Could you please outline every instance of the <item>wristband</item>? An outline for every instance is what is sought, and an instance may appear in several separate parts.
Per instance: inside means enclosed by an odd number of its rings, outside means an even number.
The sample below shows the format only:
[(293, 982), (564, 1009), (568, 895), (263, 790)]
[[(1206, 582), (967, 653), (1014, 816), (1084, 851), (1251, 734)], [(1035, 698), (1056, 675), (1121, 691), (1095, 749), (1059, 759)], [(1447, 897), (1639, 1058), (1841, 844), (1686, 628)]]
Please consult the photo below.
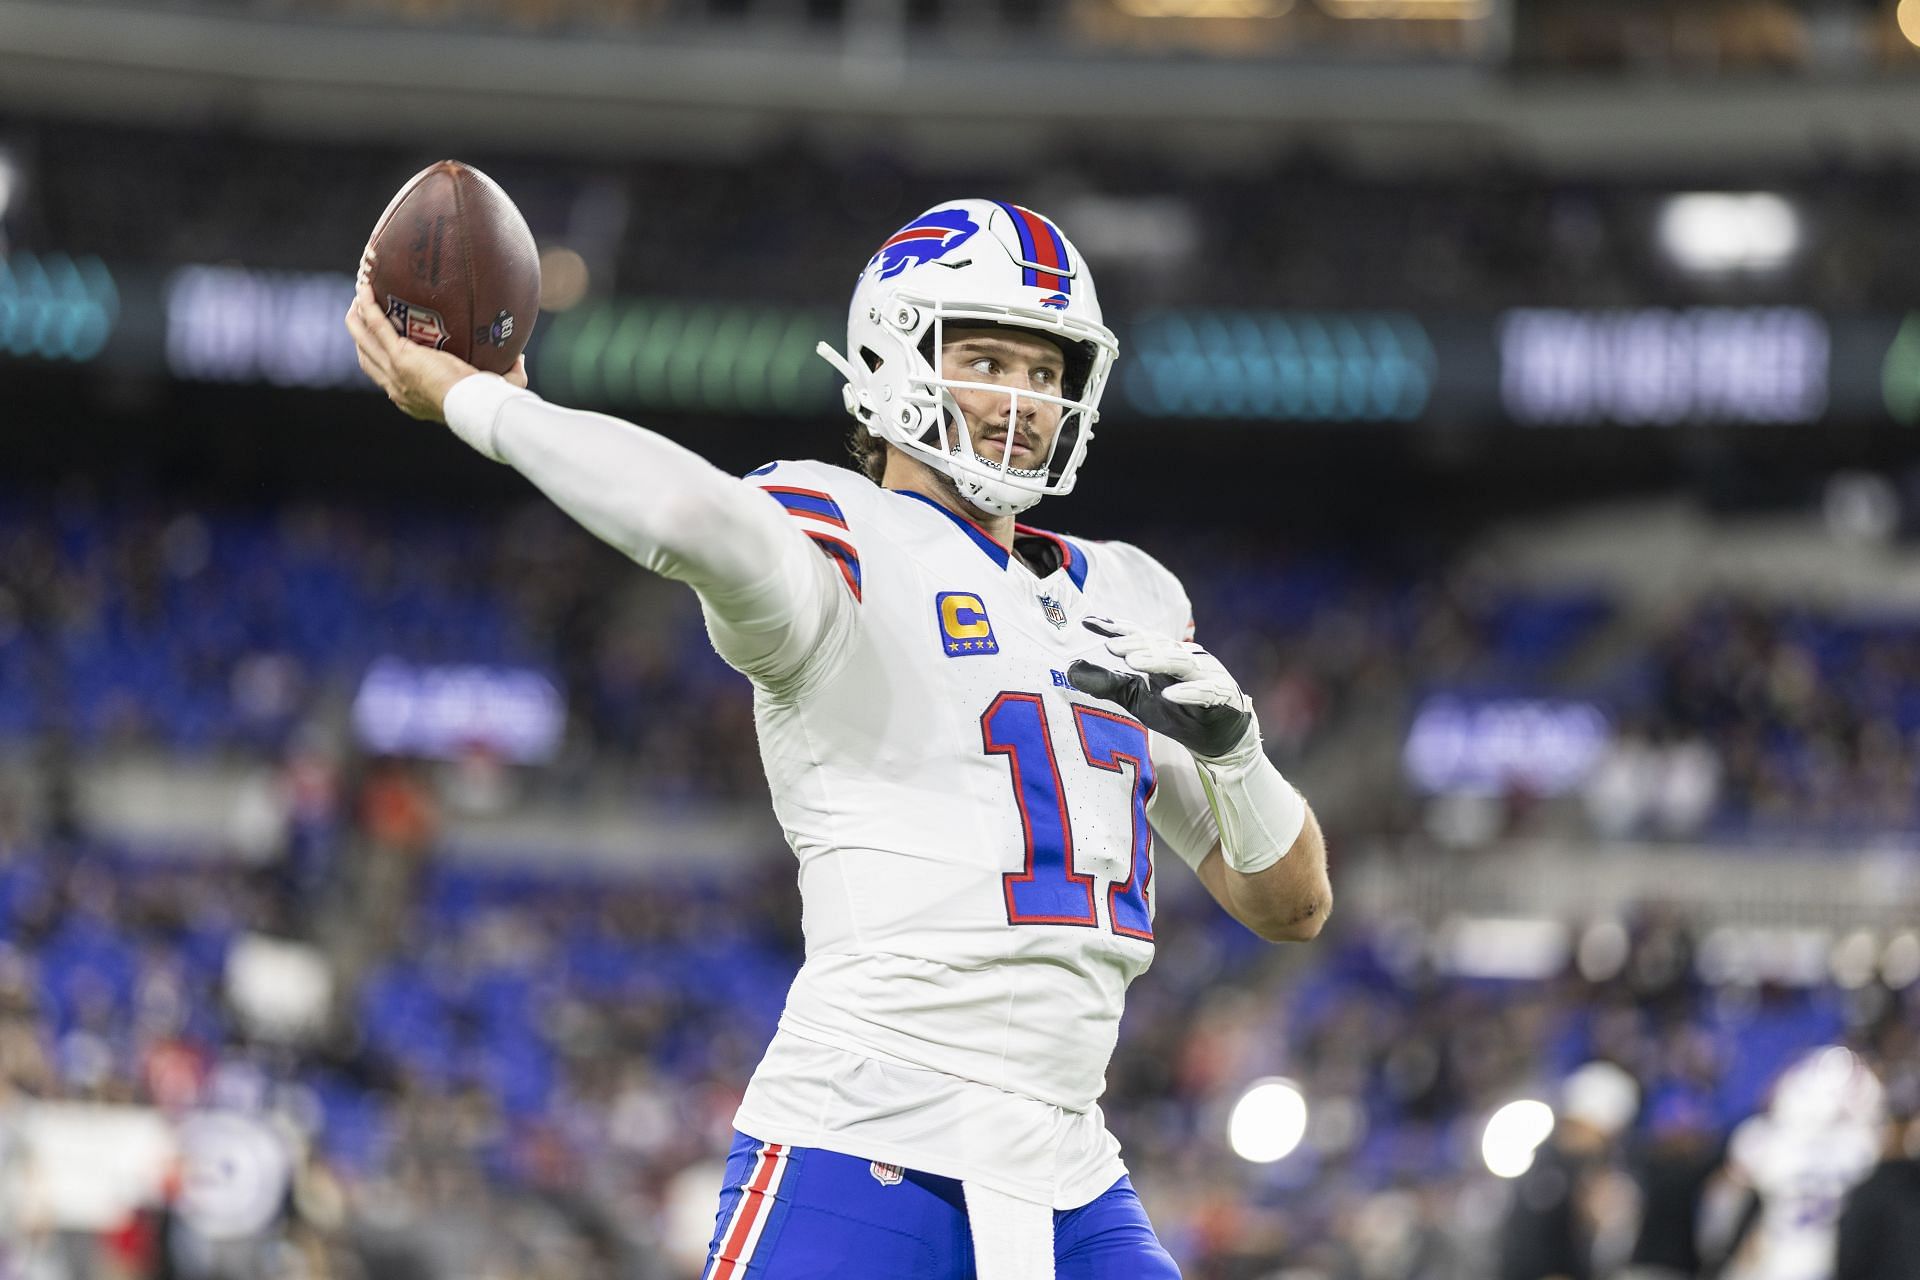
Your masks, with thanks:
[(1266, 869), (1284, 858), (1304, 829), (1308, 810), (1304, 799), (1267, 758), (1261, 746), (1256, 725), (1234, 749), (1221, 758), (1195, 758), (1219, 830), (1223, 857), (1230, 868), (1247, 876)]

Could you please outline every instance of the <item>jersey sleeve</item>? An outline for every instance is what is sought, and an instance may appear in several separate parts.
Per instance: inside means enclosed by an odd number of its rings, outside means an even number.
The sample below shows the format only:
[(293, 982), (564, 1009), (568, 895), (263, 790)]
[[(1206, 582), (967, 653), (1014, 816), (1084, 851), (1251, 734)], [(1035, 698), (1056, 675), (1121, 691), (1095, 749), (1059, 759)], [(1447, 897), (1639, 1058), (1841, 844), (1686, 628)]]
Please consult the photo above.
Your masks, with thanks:
[(482, 453), (516, 468), (585, 528), (653, 573), (688, 584), (699, 596), (716, 648), (727, 661), (764, 687), (778, 691), (798, 688), (844, 653), (857, 602), (849, 597), (841, 573), (823, 559), (819, 546), (759, 484), (728, 475), (697, 455), (656, 433), (611, 416), (563, 408), (487, 374), (457, 383), (444, 402), (448, 426)]
[(855, 513), (864, 511), (862, 480), (844, 469), (811, 460), (769, 463), (746, 476), (743, 482), (757, 490), (768, 507), (799, 536), (787, 539), (783, 575), (810, 583), (809, 593), (823, 605), (799, 625), (782, 618), (777, 608), (762, 618), (747, 617), (742, 610), (722, 611), (702, 595), (703, 610), (716, 650), (732, 665), (776, 693), (795, 693), (832, 671), (850, 649), (864, 595), (864, 567), (859, 544), (863, 523)]

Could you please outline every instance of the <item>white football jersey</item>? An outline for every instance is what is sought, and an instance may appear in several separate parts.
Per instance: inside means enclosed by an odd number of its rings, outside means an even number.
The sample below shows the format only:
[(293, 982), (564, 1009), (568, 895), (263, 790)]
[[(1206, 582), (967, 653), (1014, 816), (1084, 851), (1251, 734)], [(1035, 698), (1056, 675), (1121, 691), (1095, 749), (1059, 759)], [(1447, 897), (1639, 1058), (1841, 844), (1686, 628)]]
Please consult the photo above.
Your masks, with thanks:
[(848, 609), (791, 680), (756, 687), (756, 726), (776, 813), (798, 858), (807, 958), (791, 989), (775, 1042), (749, 1090), (737, 1127), (759, 1139), (825, 1147), (946, 1176), (982, 1178), (1010, 1194), (1083, 1204), (1123, 1172), (1096, 1110), (1128, 985), (1153, 958), (1154, 820), (1193, 822), (1194, 787), (1157, 786), (1161, 773), (1193, 769), (1191, 757), (1118, 709), (1069, 687), (1065, 673), (1075, 658), (1117, 664), (1081, 618), (1111, 615), (1183, 638), (1191, 633), (1190, 605), (1177, 579), (1139, 549), (1023, 530), (1056, 564), (1042, 577), (971, 523), (918, 495), (881, 489), (855, 472), (819, 462), (778, 462), (747, 478), (782, 505), (839, 569)]
[(1761, 1198), (1761, 1215), (1749, 1248), (1742, 1250), (1743, 1264), (1732, 1271), (1739, 1280), (1829, 1280), (1835, 1269), (1839, 1215), (1846, 1192), (1865, 1177), (1878, 1159), (1879, 1138), (1871, 1126), (1844, 1124), (1809, 1127), (1782, 1123), (1767, 1114), (1744, 1121), (1735, 1131), (1729, 1147), (1730, 1162)]

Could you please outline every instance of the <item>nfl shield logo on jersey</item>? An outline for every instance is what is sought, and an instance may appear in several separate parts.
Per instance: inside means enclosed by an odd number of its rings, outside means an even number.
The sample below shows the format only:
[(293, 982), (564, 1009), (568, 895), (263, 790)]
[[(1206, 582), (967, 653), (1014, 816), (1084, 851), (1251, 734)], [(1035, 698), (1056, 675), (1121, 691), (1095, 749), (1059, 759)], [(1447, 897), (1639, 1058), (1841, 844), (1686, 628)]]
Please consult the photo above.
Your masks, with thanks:
[(883, 1186), (891, 1186), (900, 1184), (904, 1179), (904, 1171), (902, 1167), (875, 1161), (870, 1164), (870, 1172), (872, 1177)]
[(1069, 620), (1063, 604), (1049, 594), (1039, 594), (1038, 600), (1046, 620), (1058, 629), (1066, 626)]

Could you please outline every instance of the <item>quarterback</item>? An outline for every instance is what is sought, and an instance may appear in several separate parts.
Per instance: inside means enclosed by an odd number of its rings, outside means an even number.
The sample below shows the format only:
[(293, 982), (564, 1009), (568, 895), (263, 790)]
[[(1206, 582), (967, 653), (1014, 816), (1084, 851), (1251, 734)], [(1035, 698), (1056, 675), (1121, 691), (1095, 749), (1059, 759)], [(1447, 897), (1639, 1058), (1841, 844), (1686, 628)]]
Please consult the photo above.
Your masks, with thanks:
[(1073, 489), (1117, 353), (1085, 262), (1053, 222), (1015, 204), (967, 198), (938, 205), (883, 241), (854, 286), (845, 352), (821, 351), (842, 375), (864, 473), (816, 461), (778, 461), (735, 479), (660, 436), (614, 418), (549, 405), (527, 390), (523, 365), (503, 380), (397, 336), (364, 283), (348, 318), (364, 370), (411, 416), (440, 421), (485, 456), (514, 466), (586, 527), (645, 567), (695, 589), (717, 652), (752, 680), (759, 745), (778, 817), (798, 859), (807, 952), (774, 1037), (742, 1100), (705, 1276), (718, 1280), (896, 1276), (943, 1280), (1154, 1280), (1179, 1274), (1148, 1223), (1098, 1106), (1127, 987), (1153, 958), (1156, 850), (1172, 850), (1231, 915), (1270, 941), (1313, 938), (1332, 905), (1322, 839), (1304, 799), (1267, 762), (1247, 697), (1219, 662), (1193, 642), (1188, 596), (1174, 575), (1132, 545), (1066, 538), (1018, 521), (1039, 499)]

